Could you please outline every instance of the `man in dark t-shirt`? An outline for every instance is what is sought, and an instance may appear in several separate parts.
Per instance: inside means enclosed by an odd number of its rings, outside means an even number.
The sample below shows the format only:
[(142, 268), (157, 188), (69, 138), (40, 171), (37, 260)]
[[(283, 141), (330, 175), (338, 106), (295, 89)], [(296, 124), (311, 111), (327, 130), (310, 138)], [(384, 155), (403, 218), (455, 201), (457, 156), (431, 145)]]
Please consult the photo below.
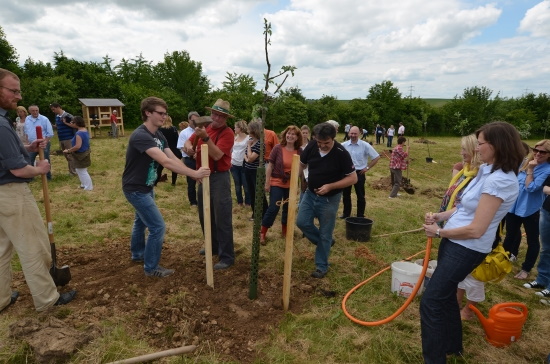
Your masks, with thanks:
[[(167, 140), (158, 129), (162, 126), (167, 115), (167, 105), (164, 100), (154, 97), (149, 97), (141, 101), (141, 118), (145, 122), (134, 131), (130, 137), (126, 155), (126, 162), (122, 180), (122, 188), (126, 198), (136, 211), (131, 240), (131, 260), (144, 264), (145, 275), (152, 277), (165, 277), (174, 273), (174, 269), (168, 269), (159, 265), (164, 238), (165, 224), (162, 216), (154, 200), (153, 186), (157, 178), (157, 168), (159, 164), (176, 173), (200, 179), (209, 175), (211, 170), (207, 167), (193, 170), (185, 166), (181, 160), (175, 156), (168, 146)], [(145, 241), (145, 228), (149, 229), (149, 235)]]
[[(310, 275), (315, 278), (323, 278), (328, 271), (328, 259), (333, 241), (333, 234), (338, 207), (341, 199), (343, 189), (357, 183), (357, 175), (350, 155), (342, 145), (335, 141), (336, 129), (330, 124), (326, 122), (315, 126), (313, 132), (315, 139), (308, 144), (300, 156), (301, 168), (308, 167), (309, 172), (308, 179), (308, 187), (301, 201), (296, 223), (308, 239), (316, 246), (315, 259), (316, 270)], [(319, 219), (319, 228), (314, 223), (314, 217)]]

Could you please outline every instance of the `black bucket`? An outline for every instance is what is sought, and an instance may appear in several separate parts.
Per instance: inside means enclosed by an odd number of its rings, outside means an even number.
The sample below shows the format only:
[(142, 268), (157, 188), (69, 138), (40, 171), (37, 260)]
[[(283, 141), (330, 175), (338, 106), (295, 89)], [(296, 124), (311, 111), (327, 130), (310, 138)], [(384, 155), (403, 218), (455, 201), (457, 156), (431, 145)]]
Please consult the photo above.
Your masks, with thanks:
[(346, 223), (346, 240), (353, 240), (361, 242), (367, 242), (370, 240), (373, 221), (369, 219), (361, 217), (349, 217), (345, 219)]
[(426, 162), (428, 163), (432, 163), (433, 162), (433, 158), (429, 157), (426, 157)]

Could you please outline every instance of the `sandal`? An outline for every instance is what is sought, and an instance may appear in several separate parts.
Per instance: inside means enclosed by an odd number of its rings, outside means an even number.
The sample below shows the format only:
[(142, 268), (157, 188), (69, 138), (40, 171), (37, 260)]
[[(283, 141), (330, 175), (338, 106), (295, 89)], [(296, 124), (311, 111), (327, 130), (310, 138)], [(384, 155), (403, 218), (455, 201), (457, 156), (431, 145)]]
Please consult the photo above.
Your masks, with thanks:
[(523, 280), (527, 279), (530, 273), (523, 270), (519, 271), (514, 277), (514, 278), (518, 279)]

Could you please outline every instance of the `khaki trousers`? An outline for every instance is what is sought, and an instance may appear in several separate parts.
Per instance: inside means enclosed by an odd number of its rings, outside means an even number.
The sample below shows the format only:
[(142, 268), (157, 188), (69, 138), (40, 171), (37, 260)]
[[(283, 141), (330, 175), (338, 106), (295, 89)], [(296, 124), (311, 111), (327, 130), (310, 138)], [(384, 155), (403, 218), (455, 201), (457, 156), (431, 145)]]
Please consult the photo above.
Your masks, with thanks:
[(5, 185), (0, 185), (0, 310), (8, 306), (11, 296), (11, 283), (12, 279), (11, 264), (13, 249), (17, 252), (27, 284), (33, 297), (34, 305), (37, 311), (42, 311), (54, 305), (60, 296), (49, 272), (51, 264), (51, 251), (46, 229), (33, 195), (29, 188), (27, 183), (10, 183)]

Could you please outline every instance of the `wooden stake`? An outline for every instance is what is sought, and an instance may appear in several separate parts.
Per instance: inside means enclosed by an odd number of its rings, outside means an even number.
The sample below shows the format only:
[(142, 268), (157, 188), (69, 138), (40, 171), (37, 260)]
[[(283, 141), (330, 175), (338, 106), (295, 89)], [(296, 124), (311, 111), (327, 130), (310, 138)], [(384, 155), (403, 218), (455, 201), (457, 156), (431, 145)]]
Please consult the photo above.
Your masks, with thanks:
[(171, 349), (159, 352), (122, 360), (109, 363), (107, 364), (125, 364), (140, 363), (155, 360), (160, 358), (193, 352), (196, 348), (195, 344), (189, 346), (185, 346), (173, 349)]
[[(204, 224), (205, 246), (206, 270), (207, 285), (208, 285), (214, 288), (213, 267), (212, 254), (212, 240), (210, 206), (210, 188), (209, 177), (204, 177), (202, 180), (203, 206), (203, 220)], [(201, 146), (201, 166), (209, 166), (208, 145), (203, 143)]]
[(293, 244), (295, 224), (297, 204), (298, 184), (298, 179), (300, 158), (298, 155), (294, 155), (292, 161), (288, 207), (287, 227), (286, 238), (284, 264), (283, 289), (283, 307), (286, 312), (289, 307), (290, 292), (292, 267), (293, 251)]

